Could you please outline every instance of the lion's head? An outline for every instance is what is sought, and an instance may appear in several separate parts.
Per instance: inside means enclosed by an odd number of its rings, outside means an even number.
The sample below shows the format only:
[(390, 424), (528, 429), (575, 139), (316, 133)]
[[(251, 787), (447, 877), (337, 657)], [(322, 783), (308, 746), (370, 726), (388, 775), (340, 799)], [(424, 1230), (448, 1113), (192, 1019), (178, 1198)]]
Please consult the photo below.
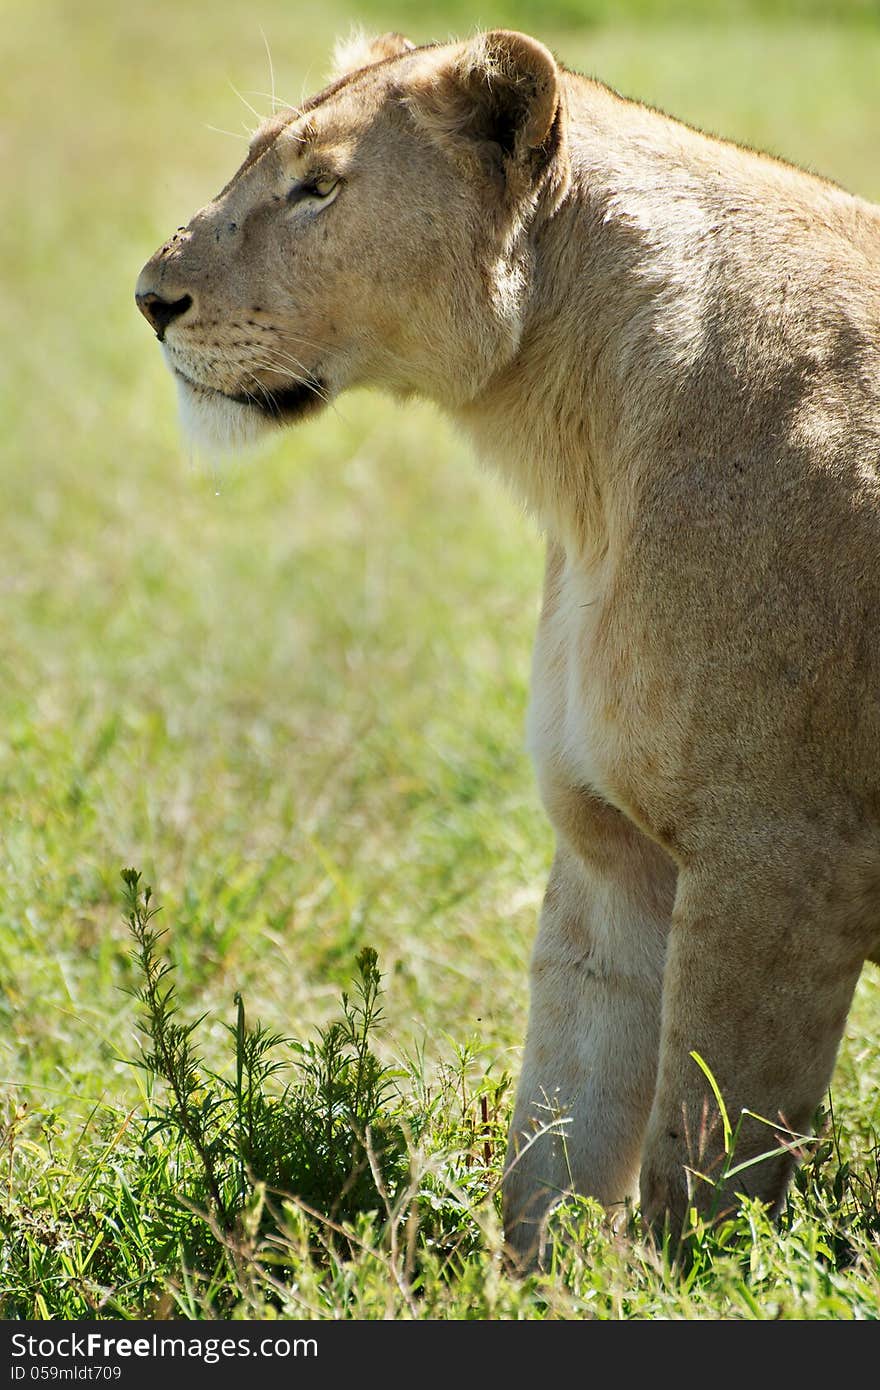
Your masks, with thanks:
[(530, 270), (527, 230), (540, 203), (558, 198), (565, 181), (563, 116), (556, 63), (544, 46), (523, 35), (500, 30), (460, 44), (418, 49), (399, 35), (389, 35), (346, 52), (347, 69), (299, 109), (279, 110), (258, 129), (244, 163), (223, 190), (152, 257), (139, 276), (136, 301), (157, 334), (180, 389), (184, 418), (197, 435), (215, 444), (235, 444), (253, 437), (266, 425), (293, 422), (353, 385), (376, 385), (404, 394), (416, 391), (451, 407), (469, 401), (516, 352)]

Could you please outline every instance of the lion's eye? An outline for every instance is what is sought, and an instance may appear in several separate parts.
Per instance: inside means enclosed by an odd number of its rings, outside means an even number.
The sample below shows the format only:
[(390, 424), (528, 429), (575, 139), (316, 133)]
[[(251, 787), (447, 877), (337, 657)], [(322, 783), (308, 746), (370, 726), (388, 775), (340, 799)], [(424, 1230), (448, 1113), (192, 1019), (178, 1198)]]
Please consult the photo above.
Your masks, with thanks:
[(327, 197), (335, 190), (339, 182), (338, 178), (330, 175), (326, 175), (313, 180), (310, 186), (310, 190), (314, 195), (322, 198)]
[(288, 202), (294, 203), (306, 198), (327, 199), (336, 191), (340, 182), (339, 178), (330, 174), (318, 176), (304, 180), (295, 184), (288, 195)]

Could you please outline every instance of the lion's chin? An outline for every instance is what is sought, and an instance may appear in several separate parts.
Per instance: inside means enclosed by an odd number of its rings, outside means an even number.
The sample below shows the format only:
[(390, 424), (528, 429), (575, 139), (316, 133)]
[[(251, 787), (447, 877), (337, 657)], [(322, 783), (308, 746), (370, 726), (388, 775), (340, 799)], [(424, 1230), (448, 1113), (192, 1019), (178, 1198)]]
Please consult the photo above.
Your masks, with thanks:
[(217, 392), (209, 392), (193, 386), (178, 374), (175, 374), (178, 396), (181, 430), (190, 444), (211, 454), (237, 452), (254, 444), (271, 429), (271, 423), (252, 407), (235, 401)]
[(178, 392), (179, 410), (182, 430), (191, 443), (212, 453), (236, 452), (251, 446), (277, 427), (291, 424), (320, 408), (326, 398), (326, 389), (322, 382), (298, 384), (280, 391), (263, 391), (260, 395), (236, 397), (194, 382), (172, 367)]

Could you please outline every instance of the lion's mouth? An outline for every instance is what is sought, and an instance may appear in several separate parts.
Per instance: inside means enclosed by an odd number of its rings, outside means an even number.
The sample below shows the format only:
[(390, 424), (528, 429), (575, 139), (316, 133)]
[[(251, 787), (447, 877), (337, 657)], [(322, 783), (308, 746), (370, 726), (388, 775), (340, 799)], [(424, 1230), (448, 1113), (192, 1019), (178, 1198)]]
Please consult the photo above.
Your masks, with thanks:
[(282, 388), (272, 388), (256, 382), (252, 389), (244, 389), (235, 393), (223, 391), (194, 380), (172, 363), (172, 369), (177, 377), (191, 390), (204, 397), (230, 401), (254, 410), (269, 422), (286, 423), (300, 417), (309, 410), (318, 407), (328, 399), (327, 384), (315, 376)]

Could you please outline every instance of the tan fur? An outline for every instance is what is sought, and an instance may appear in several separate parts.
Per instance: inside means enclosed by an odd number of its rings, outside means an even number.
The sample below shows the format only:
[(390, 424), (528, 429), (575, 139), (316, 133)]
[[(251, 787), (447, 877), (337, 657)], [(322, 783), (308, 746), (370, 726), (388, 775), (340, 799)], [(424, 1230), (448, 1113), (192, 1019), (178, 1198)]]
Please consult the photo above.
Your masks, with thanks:
[(414, 49), (415, 45), (399, 33), (388, 33), (377, 38), (366, 34), (362, 27), (355, 26), (349, 36), (335, 45), (331, 70), (331, 79), (336, 80), (355, 71), (401, 55)]
[[(354, 69), (298, 111), (276, 114), (229, 185), (144, 267), (138, 291), (154, 323), (162, 301), (178, 304), (164, 344), (186, 400), (215, 438), (246, 436), (276, 414), (284, 423), (356, 383), (428, 396), (446, 409), (532, 510), (549, 538), (545, 604), (536, 643), (529, 741), (558, 845), (533, 961), (531, 1017), (510, 1146), (505, 1203), (510, 1246), (526, 1263), (538, 1255), (546, 1212), (571, 1188), (616, 1205), (638, 1190), (648, 1219), (681, 1218), (689, 1202), (719, 1212), (741, 1191), (779, 1204), (793, 1160), (792, 1136), (806, 1134), (830, 1077), (856, 980), (880, 933), (880, 210), (800, 170), (697, 132), (561, 68), (536, 39), (498, 31), (461, 44), (413, 50), (397, 37), (355, 54)], [(722, 1126), (696, 1051), (712, 1072), (735, 1124), (746, 1110), (734, 1163), (770, 1154), (725, 1182)], [(322, 192), (287, 203), (288, 192), (320, 174)]]

